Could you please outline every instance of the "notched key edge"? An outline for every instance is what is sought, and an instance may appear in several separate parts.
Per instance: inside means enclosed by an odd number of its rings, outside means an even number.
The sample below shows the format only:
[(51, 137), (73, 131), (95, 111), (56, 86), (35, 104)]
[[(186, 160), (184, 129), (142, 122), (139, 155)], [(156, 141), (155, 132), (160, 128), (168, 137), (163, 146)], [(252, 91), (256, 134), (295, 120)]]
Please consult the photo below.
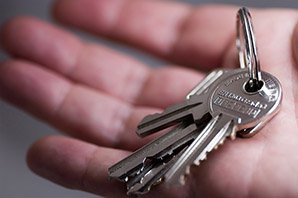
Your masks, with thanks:
[[(198, 165), (200, 161), (204, 160), (209, 152), (210, 152), (221, 143), (222, 143), (224, 139), (228, 136), (234, 136), (235, 130), (234, 124), (231, 117), (225, 117), (221, 116), (217, 116), (212, 119), (196, 139), (188, 148), (184, 154), (181, 157), (166, 174), (165, 179), (166, 177), (166, 182), (170, 185), (184, 184), (185, 182), (184, 177), (185, 179), (185, 174), (189, 173), (190, 165), (194, 164)], [(194, 154), (199, 152), (197, 158)]]

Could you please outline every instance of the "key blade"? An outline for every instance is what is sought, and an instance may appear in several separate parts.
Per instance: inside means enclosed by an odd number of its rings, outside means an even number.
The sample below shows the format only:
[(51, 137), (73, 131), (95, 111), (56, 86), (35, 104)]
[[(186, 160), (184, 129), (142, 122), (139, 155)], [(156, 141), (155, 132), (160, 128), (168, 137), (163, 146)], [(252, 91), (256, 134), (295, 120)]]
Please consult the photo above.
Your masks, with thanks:
[(190, 165), (194, 163), (198, 164), (200, 160), (202, 160), (206, 157), (207, 153), (211, 151), (226, 137), (234, 133), (234, 129), (231, 125), (233, 118), (229, 116), (224, 115), (220, 115), (213, 118), (204, 129), (197, 137), (173, 166), (166, 174), (165, 177), (166, 181), (171, 185), (179, 183), (184, 185), (184, 176), (188, 170)]
[[(146, 136), (166, 128), (174, 125), (184, 120), (192, 119), (192, 115), (195, 111), (197, 115), (196, 115), (195, 119), (196, 121), (201, 119), (208, 111), (205, 107), (203, 102), (207, 102), (208, 98), (209, 98), (213, 91), (221, 81), (231, 75), (240, 71), (241, 70), (217, 70), (212, 72), (197, 85), (187, 96), (186, 101), (180, 104), (167, 108), (164, 112), (157, 114), (150, 115), (145, 117), (140, 123), (137, 130), (137, 134), (142, 137)], [(198, 110), (193, 110), (194, 108), (198, 108)], [(201, 109), (197, 106), (202, 106)]]
[[(191, 156), (191, 153), (193, 153), (195, 149), (196, 149), (194, 144), (197, 144), (198, 140), (203, 138), (214, 126), (218, 118), (217, 116), (216, 118), (212, 119), (208, 124), (198, 136), (187, 149), (184, 153), (177, 161), (170, 170), (166, 173), (165, 178), (166, 182), (173, 183), (173, 181), (177, 181), (180, 180), (180, 176), (187, 170), (183, 169), (187, 167), (183, 164), (186, 164), (185, 161), (185, 160)], [(181, 167), (183, 166), (183, 168), (182, 168)], [(179, 170), (180, 169), (180, 172)]]
[(233, 70), (227, 69), (219, 69), (221, 70), (216, 70), (210, 73), (197, 85), (192, 89), (186, 97), (186, 99), (189, 99), (194, 96), (199, 95), (205, 94), (213, 91), (214, 88), (216, 88), (216, 86), (222, 83), (224, 79), (229, 78), (229, 76), (239, 73), (241, 71), (245, 71), (242, 69)]
[(126, 181), (126, 174), (130, 175), (134, 172), (138, 172), (139, 170), (143, 168), (143, 164), (146, 158), (155, 156), (160, 153), (164, 152), (168, 149), (173, 149), (196, 137), (194, 135), (197, 130), (197, 126), (194, 124), (190, 125), (183, 123), (164, 135), (142, 147), (129, 156), (125, 158), (111, 167), (109, 169), (109, 176), (113, 178), (117, 178), (122, 181)]
[(207, 109), (206, 106), (201, 105), (205, 99), (205, 97), (201, 96), (196, 96), (179, 104), (172, 106), (168, 107), (166, 110), (161, 113), (146, 116), (139, 124), (137, 130), (137, 134), (142, 137), (149, 135), (153, 133), (164, 129), (179, 123), (183, 121), (188, 122), (186, 121), (192, 122), (193, 118), (192, 112), (193, 113), (193, 109), (196, 108), (196, 112), (200, 112), (200, 116), (198, 117), (202, 117), (207, 113)]
[[(202, 155), (199, 155), (193, 163), (196, 165), (199, 165), (202, 160), (206, 159), (206, 155), (212, 151), (213, 150), (218, 148), (218, 146), (222, 145), (228, 136), (232, 140), (234, 140), (236, 135), (236, 127), (233, 121), (233, 120), (229, 122), (216, 134), (216, 135), (201, 154)], [(203, 154), (204, 152), (205, 154), (205, 155)]]
[(215, 70), (210, 73), (197, 85), (192, 89), (186, 97), (186, 99), (191, 99), (189, 98), (195, 95), (199, 95), (201, 94), (209, 88), (219, 77), (223, 75), (224, 71), (225, 70)]
[(177, 159), (181, 158), (180, 157), (185, 151), (187, 147), (186, 147), (183, 149), (176, 155), (170, 160), (161, 164), (158, 166), (154, 167), (146, 174), (143, 177), (140, 181), (141, 182), (136, 183), (132, 186), (129, 188), (127, 193), (128, 195), (133, 194), (144, 194), (150, 191), (150, 190), (152, 186), (157, 184), (163, 180), (163, 177), (166, 172), (170, 169)]

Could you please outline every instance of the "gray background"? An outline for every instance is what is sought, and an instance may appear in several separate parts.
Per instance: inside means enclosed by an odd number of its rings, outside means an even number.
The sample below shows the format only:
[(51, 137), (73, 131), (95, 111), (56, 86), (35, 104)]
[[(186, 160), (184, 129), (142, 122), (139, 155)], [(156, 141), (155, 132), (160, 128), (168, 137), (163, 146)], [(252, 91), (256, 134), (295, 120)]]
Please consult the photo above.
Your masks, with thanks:
[[(45, 198), (62, 197), (76, 198), (87, 197), (91, 198), (96, 196), (76, 191), (63, 188), (32, 174), (26, 166), (25, 159), (26, 151), (29, 146), (40, 137), (51, 134), (57, 134), (58, 132), (52, 128), (4, 102), (0, 101), (0, 198), (33, 197), (41, 197)], [(7, 19), (16, 15), (33, 15), (46, 20), (50, 21), (49, 8), (53, 0), (0, 0), (0, 25)], [(196, 0), (183, 0), (186, 2), (197, 4), (209, 2), (218, 3), (226, 3), (249, 6), (268, 7), (298, 7), (298, 2), (294, 0), (290, 1), (279, 1), (275, 0), (257, 1), (258, 0), (243, 2), (235, 0)], [(125, 51), (133, 55), (151, 65), (159, 65), (161, 61), (154, 59), (146, 54), (140, 53), (133, 49), (89, 36), (83, 33), (79, 33), (82, 37), (106, 44), (118, 50)], [(0, 50), (0, 60), (4, 60), (8, 57)]]

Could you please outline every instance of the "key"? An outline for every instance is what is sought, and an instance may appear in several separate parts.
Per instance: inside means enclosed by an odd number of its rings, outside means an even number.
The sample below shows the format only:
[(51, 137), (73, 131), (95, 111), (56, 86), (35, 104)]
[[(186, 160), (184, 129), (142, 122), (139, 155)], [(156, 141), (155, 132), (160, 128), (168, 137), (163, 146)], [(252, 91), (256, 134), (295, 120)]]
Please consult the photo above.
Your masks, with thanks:
[[(141, 180), (148, 171), (149, 170), (144, 170), (144, 166), (146, 159), (151, 158), (153, 156), (161, 158), (167, 154), (173, 152), (174, 149), (176, 149), (187, 142), (193, 141), (197, 135), (196, 132), (197, 128), (194, 124), (188, 127), (185, 127), (189, 125), (185, 123), (178, 126), (163, 136), (143, 147), (135, 152), (131, 155), (109, 168), (109, 173), (110, 177), (119, 179), (119, 180), (127, 183), (127, 188), (130, 189), (136, 184), (140, 183)], [(198, 96), (198, 92), (208, 88), (212, 84), (209, 82), (215, 82), (213, 81), (218, 80), (219, 76), (224, 73), (219, 70), (211, 73), (200, 83), (196, 86), (192, 92), (196, 93)], [(134, 190), (127, 191), (137, 193), (136, 188), (133, 188)], [(150, 164), (145, 167), (150, 170)], [(219, 75), (216, 73), (221, 73)]]
[(210, 152), (226, 139), (226, 137), (235, 137), (235, 131), (240, 131), (251, 128), (257, 127), (254, 133), (267, 123), (279, 110), (282, 95), (281, 86), (278, 80), (273, 76), (262, 71), (263, 84), (262, 88), (255, 92), (248, 92), (245, 90), (245, 86), (249, 79), (249, 75), (244, 71), (238, 70), (240, 73), (235, 73), (227, 78), (221, 83), (218, 86), (211, 95), (209, 102), (209, 111), (213, 118), (200, 134), (192, 143), (175, 163), (169, 171), (165, 175), (166, 182), (173, 184), (179, 183), (183, 184), (185, 176), (189, 171), (191, 164), (199, 165), (200, 161), (204, 160), (208, 152)]
[[(193, 122), (193, 120), (199, 120), (205, 115), (206, 109), (203, 108), (206, 106), (201, 105), (203, 102), (204, 97), (200, 96), (195, 96), (179, 104), (177, 104), (173, 106), (168, 107), (166, 110), (161, 113), (159, 113), (147, 116), (139, 123), (137, 130), (137, 134), (142, 137), (149, 135), (153, 133), (164, 129), (177, 124), (183, 121), (188, 122)], [(193, 109), (197, 109), (194, 112)], [(203, 112), (199, 114), (198, 113), (198, 112)], [(192, 114), (195, 112), (197, 114)], [(198, 118), (194, 117), (198, 116)]]
[(209, 95), (219, 82), (233, 74), (239, 72), (239, 70), (218, 70), (211, 73), (198, 85), (187, 95), (187, 100), (179, 104), (169, 107), (161, 113), (146, 116), (139, 124), (137, 130), (137, 134), (142, 137), (146, 136), (161, 130), (174, 125), (182, 121), (195, 122), (199, 123), (205, 121), (204, 117), (208, 111), (207, 106), (202, 104), (207, 101), (209, 97)]
[[(232, 72), (236, 73), (240, 71), (238, 70), (229, 70), (225, 69), (227, 70), (216, 70), (210, 73), (203, 81), (193, 88), (187, 96), (186, 98), (188, 99), (193, 96), (195, 95), (199, 95), (208, 89), (209, 88), (205, 86), (212, 84), (215, 80), (220, 81), (227, 77), (227, 73), (233, 74), (232, 73)], [(260, 122), (259, 124), (253, 127), (243, 129), (239, 131), (237, 131), (237, 136), (246, 138), (251, 137), (258, 131), (263, 127), (266, 122)], [(271, 84), (273, 83), (269, 81), (266, 83)], [(271, 115), (274, 116), (274, 114)], [(226, 74), (224, 75), (221, 74)]]
[(176, 160), (180, 158), (180, 157), (185, 151), (187, 147), (184, 147), (179, 153), (173, 157), (168, 161), (161, 162), (158, 164), (157, 164), (144, 174), (141, 179), (129, 188), (127, 193), (128, 195), (133, 194), (144, 194), (150, 191), (151, 187), (151, 186), (156, 185), (161, 182), (165, 173), (169, 170)]
[(167, 155), (172, 155), (175, 149), (179, 149), (179, 148), (195, 138), (195, 133), (198, 127), (194, 124), (188, 125), (182, 124), (172, 130), (159, 138), (141, 148), (136, 151), (131, 155), (109, 168), (109, 173), (110, 177), (119, 179), (121, 181), (127, 182), (129, 188), (139, 181), (146, 172), (146, 168), (150, 166), (150, 164), (146, 163), (149, 159), (157, 160), (162, 158)]

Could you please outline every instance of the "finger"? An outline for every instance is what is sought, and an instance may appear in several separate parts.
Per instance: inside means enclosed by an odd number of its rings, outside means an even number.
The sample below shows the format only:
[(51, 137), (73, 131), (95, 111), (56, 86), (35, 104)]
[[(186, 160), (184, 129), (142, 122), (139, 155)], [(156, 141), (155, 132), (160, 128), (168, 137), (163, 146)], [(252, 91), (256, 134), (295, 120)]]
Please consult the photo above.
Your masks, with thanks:
[[(68, 188), (78, 189), (104, 196), (113, 197), (126, 197), (126, 192), (125, 185), (113, 180), (109, 180), (108, 175), (108, 167), (115, 163), (130, 153), (124, 151), (95, 146), (81, 141), (63, 137), (48, 137), (39, 141), (32, 146), (28, 152), (27, 161), (29, 166), (34, 172), (43, 177)], [(172, 190), (173, 192), (166, 192), (160, 188), (154, 187), (150, 193), (150, 197), (169, 196), (173, 197), (173, 195), (182, 197), (184, 192), (180, 191)]]
[(145, 66), (141, 63), (129, 57), (101, 46), (88, 44), (81, 42), (77, 37), (58, 28), (32, 18), (23, 17), (14, 19), (9, 22), (2, 28), (1, 35), (1, 40), (3, 45), (12, 55), (26, 59), (30, 61), (35, 62), (69, 78), (74, 81), (88, 86), (128, 102), (139, 105), (151, 106), (163, 108), (167, 106), (183, 99), (186, 94), (203, 76), (199, 73), (184, 69), (172, 68), (152, 70)]
[(179, 63), (195, 67), (199, 65), (206, 70), (211, 67), (220, 66), (227, 47), (234, 42), (233, 34), (235, 29), (236, 8), (219, 6), (191, 7), (187, 5), (170, 1), (118, 0), (104, 0), (100, 1), (94, 0), (58, 0), (54, 8), (54, 15), (62, 23), (83, 29), (96, 34), (123, 41), (149, 51), (160, 56)]
[(3, 63), (0, 67), (0, 89), (1, 97), (23, 109), (42, 119), (73, 136), (100, 145), (120, 148), (133, 149), (137, 148), (149, 139), (140, 140), (136, 135), (135, 131), (138, 122), (147, 114), (159, 111), (158, 109), (141, 107), (136, 108), (130, 105), (103, 93), (97, 92), (92, 89), (73, 83), (62, 77), (44, 69), (38, 65), (22, 61), (12, 61)]

